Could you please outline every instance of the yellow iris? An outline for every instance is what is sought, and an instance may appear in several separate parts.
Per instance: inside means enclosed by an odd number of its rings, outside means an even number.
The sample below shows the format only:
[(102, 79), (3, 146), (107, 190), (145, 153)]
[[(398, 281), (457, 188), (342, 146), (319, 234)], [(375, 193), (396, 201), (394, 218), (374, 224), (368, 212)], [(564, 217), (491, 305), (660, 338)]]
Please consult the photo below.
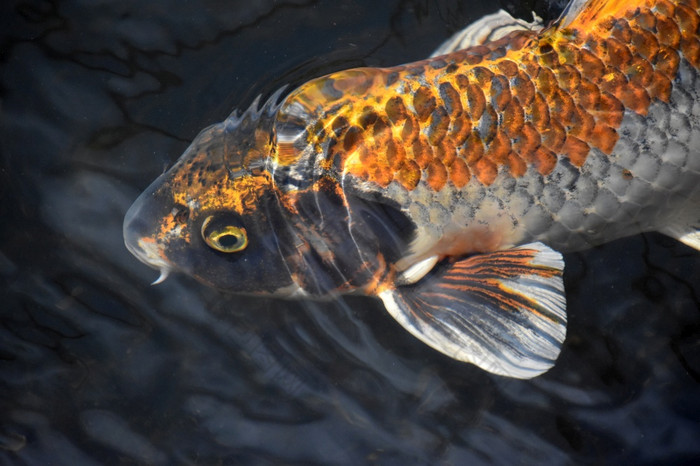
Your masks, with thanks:
[(220, 225), (212, 224), (213, 216), (210, 216), (203, 222), (201, 232), (204, 240), (208, 246), (218, 251), (226, 253), (231, 253), (241, 251), (247, 247), (248, 242), (246, 230), (242, 227), (238, 227), (233, 225)]

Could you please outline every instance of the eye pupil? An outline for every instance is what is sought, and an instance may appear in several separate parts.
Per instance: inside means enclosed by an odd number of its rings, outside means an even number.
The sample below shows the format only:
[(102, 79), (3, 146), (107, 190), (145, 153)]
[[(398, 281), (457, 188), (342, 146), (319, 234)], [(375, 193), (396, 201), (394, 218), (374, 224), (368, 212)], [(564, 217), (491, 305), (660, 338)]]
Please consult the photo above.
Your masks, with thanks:
[(230, 234), (224, 234), (219, 237), (218, 240), (222, 247), (227, 249), (235, 247), (238, 242), (239, 242), (239, 238), (234, 235)]

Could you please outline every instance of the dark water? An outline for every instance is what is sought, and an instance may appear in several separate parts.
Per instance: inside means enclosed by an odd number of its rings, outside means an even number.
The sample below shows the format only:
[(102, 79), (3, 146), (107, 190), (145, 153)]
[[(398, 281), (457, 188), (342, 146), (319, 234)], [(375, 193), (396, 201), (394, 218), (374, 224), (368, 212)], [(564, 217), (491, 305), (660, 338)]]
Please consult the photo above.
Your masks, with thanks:
[[(286, 302), (223, 296), (180, 276), (154, 287), (148, 285), (158, 275), (127, 254), (120, 235), (123, 214), (142, 189), (176, 159), (202, 127), (225, 118), (234, 107), (246, 108), (256, 95), (338, 69), (362, 65), (390, 65), (425, 57), (450, 33), (498, 6), (489, 1), (188, 1), (4, 1), (0, 7), (0, 131), (0, 464), (273, 464), (490, 464), (689, 464), (700, 459), (700, 253), (655, 234), (637, 236), (566, 258), (570, 332), (556, 368), (531, 382), (500, 378), (441, 356), (405, 333), (374, 300), (355, 298), (335, 303)], [(510, 1), (524, 15), (532, 5)]]

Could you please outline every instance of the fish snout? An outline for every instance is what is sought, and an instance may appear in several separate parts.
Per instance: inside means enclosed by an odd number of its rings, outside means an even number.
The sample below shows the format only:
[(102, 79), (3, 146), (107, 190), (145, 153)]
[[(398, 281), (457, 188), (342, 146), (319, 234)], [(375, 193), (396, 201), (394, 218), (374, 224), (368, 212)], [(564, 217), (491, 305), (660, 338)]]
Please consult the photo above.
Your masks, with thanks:
[(154, 202), (144, 202), (144, 194), (136, 200), (126, 213), (123, 225), (123, 235), (126, 248), (139, 260), (150, 267), (160, 270), (161, 276), (156, 282), (164, 280), (173, 265), (167, 259), (163, 246), (159, 242), (156, 235), (157, 225), (153, 223), (153, 219), (162, 218), (159, 207)]

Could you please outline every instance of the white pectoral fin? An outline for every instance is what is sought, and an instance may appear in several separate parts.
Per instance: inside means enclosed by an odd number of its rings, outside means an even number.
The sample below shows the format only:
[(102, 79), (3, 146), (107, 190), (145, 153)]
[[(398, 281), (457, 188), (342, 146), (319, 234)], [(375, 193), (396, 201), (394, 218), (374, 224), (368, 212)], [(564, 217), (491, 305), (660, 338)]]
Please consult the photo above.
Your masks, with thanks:
[(423, 281), (383, 292), (379, 295), (388, 311), (403, 327), (426, 344), (455, 359), (474, 364), (487, 371), (504, 376), (527, 379), (541, 374), (553, 366), (560, 352), (566, 333), (566, 305), (562, 278), (564, 264), (560, 254), (540, 243), (533, 243), (507, 250), (474, 256), (448, 264)]
[[(699, 220), (677, 224), (672, 224), (660, 230), (663, 233), (674, 238), (695, 249), (700, 251), (700, 218)], [(696, 216), (700, 217), (700, 215)]]

